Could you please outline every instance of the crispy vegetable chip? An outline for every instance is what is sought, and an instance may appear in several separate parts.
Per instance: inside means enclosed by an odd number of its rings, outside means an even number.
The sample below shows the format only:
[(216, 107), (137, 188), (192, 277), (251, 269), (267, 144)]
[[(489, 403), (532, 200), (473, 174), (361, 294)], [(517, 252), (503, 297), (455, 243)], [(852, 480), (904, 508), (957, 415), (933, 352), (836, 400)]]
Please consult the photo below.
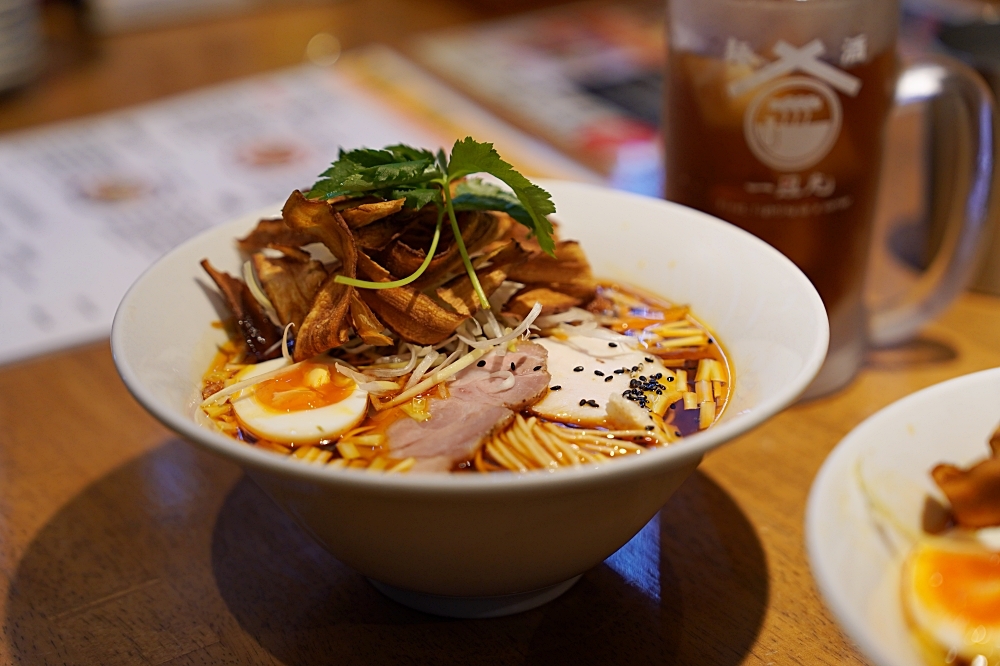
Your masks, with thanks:
[(541, 315), (557, 314), (578, 306), (582, 303), (581, 299), (556, 291), (546, 288), (537, 288), (518, 293), (507, 306), (509, 311), (524, 318), (537, 302), (542, 304)]
[(352, 324), (358, 334), (366, 344), (377, 346), (386, 346), (394, 344), (393, 340), (382, 332), (384, 327), (369, 307), (360, 297), (358, 290), (354, 290), (351, 294), (350, 308)]
[(287, 257), (269, 258), (259, 252), (252, 255), (251, 260), (262, 287), (275, 309), (282, 326), (292, 322), (298, 331), (309, 311), (316, 293), (328, 275), (321, 262), (309, 260), (305, 262)]
[(354, 207), (341, 209), (340, 213), (350, 229), (358, 229), (400, 211), (405, 203), (405, 198), (395, 200), (371, 203), (365, 203)]
[[(428, 296), (409, 286), (388, 289), (366, 289), (360, 291), (361, 297), (389, 328), (406, 340), (425, 345), (438, 343), (453, 333), (460, 324), (467, 319), (467, 315), (456, 314), (445, 309)], [(384, 282), (392, 279), (392, 275), (363, 252), (358, 252), (358, 268), (361, 274), (371, 281)]]
[[(320, 287), (297, 335), (294, 357), (296, 361), (303, 360), (344, 344), (350, 338), (350, 325), (348, 315), (353, 287), (335, 282), (336, 275), (330, 275)], [(358, 254), (354, 239), (342, 217), (327, 202), (307, 200), (299, 191), (294, 191), (282, 209), (284, 222), (292, 229), (310, 234), (324, 244), (341, 262), (340, 273), (352, 278), (356, 276)]]
[(207, 259), (203, 259), (201, 265), (217, 285), (223, 296), (249, 351), (258, 362), (279, 356), (281, 352), (279, 345), (281, 335), (266, 314), (262, 306), (254, 299), (245, 283), (224, 272), (216, 270)]
[(237, 247), (243, 252), (248, 255), (268, 247), (281, 246), (298, 247), (318, 241), (307, 232), (290, 229), (285, 223), (283, 219), (264, 219), (259, 221), (257, 227), (246, 237), (242, 239), (237, 239)]

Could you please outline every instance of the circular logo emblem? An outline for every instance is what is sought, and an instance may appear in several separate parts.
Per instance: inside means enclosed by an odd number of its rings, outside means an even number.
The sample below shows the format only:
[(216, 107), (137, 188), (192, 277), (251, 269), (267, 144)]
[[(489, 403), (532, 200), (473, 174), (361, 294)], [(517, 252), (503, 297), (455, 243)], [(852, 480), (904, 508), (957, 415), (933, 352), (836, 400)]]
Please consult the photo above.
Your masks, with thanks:
[(842, 120), (842, 106), (836, 94), (828, 85), (814, 79), (800, 76), (782, 79), (759, 92), (746, 110), (744, 117), (744, 132), (747, 143), (754, 155), (766, 165), (779, 170), (799, 170), (809, 168), (824, 158), (834, 144), (840, 132)]

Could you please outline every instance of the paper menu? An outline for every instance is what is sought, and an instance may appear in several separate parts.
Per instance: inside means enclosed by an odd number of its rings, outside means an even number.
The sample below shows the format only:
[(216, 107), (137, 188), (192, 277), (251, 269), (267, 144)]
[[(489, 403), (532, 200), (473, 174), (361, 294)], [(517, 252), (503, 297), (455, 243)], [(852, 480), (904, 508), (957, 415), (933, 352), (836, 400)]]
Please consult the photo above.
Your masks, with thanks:
[(284, 200), (293, 189), (308, 187), (335, 156), (339, 146), (379, 146), (399, 142), (436, 147), (453, 138), (398, 112), (341, 73), (309, 65), (177, 97), (126, 111), (0, 138), (0, 363), (106, 336), (119, 301), (136, 277), (161, 254), (205, 228)]

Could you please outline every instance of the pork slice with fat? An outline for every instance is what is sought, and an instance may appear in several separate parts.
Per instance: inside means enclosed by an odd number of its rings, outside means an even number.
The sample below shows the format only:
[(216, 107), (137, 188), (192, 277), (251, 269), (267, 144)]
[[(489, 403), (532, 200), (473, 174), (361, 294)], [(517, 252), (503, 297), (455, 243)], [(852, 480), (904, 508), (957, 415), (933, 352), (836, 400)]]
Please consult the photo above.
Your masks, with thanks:
[[(511, 422), (515, 412), (537, 401), (545, 394), (550, 377), (545, 368), (546, 350), (541, 346), (528, 342), (519, 342), (515, 350), (502, 355), (492, 352), (480, 360), (481, 365), (474, 365), (458, 373), (448, 387), (450, 398), (430, 398), (428, 406), (430, 417), (424, 422), (402, 417), (386, 430), (388, 448), (396, 458), (417, 457), (416, 471), (449, 471), (457, 463), (471, 459), (482, 441)], [(501, 388), (508, 375), (514, 376), (514, 385), (505, 389)]]
[[(501, 355), (494, 351), (488, 354), (475, 365), (469, 367), (457, 374), (454, 381), (448, 385), (449, 391), (453, 397), (476, 403), (500, 405), (518, 411), (533, 404), (542, 398), (547, 390), (550, 378), (546, 368), (547, 350), (540, 345), (522, 340), (514, 350)], [(501, 389), (509, 371), (515, 378), (514, 385), (507, 389)]]

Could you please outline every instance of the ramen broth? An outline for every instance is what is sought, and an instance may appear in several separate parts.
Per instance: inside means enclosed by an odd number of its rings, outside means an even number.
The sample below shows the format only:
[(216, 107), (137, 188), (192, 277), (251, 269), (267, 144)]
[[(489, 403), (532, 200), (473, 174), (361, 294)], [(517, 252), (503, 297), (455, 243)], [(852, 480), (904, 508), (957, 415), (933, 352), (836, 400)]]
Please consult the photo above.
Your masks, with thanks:
[[(707, 327), (691, 315), (688, 308), (618, 284), (603, 283), (588, 308), (605, 328), (639, 341), (639, 350), (667, 368), (681, 386), (669, 385), (678, 396), (661, 417), (671, 437), (685, 437), (706, 427), (720, 418), (732, 392), (732, 369), (724, 349)], [(448, 397), (447, 382), (439, 383), (406, 403), (381, 410), (369, 406), (367, 417), (355, 428), (335, 440), (300, 445), (270, 440), (255, 434), (242, 424), (228, 401), (205, 409), (215, 426), (224, 433), (250, 445), (303, 459), (307, 462), (337, 466), (403, 472), (413, 466), (413, 460), (393, 458), (383, 447), (386, 429), (401, 418), (424, 419), (428, 401)], [(602, 462), (664, 444), (643, 431), (621, 438), (604, 428), (586, 430), (569, 424), (539, 418), (525, 409), (508, 429), (546, 427), (566, 445), (565, 451), (575, 451), (579, 462)], [(502, 438), (485, 438), (472, 458), (455, 463), (452, 472), (473, 471), (525, 470), (540, 467), (528, 457), (509, 451), (501, 456)], [(202, 380), (202, 393), (205, 397), (234, 382), (235, 375), (244, 368), (242, 346), (233, 339), (222, 346)], [(647, 380), (639, 367), (615, 369), (615, 374), (629, 371), (634, 383)], [(269, 401), (274, 402), (274, 378), (258, 385), (265, 385)], [(718, 373), (710, 378), (705, 372), (704, 362), (715, 363)], [(562, 331), (557, 327), (540, 332), (558, 338)], [(559, 390), (560, 378), (552, 376), (549, 390)], [(704, 423), (704, 411), (711, 412), (710, 423)], [(345, 391), (342, 383), (330, 391)], [(336, 358), (338, 349), (329, 353)]]

